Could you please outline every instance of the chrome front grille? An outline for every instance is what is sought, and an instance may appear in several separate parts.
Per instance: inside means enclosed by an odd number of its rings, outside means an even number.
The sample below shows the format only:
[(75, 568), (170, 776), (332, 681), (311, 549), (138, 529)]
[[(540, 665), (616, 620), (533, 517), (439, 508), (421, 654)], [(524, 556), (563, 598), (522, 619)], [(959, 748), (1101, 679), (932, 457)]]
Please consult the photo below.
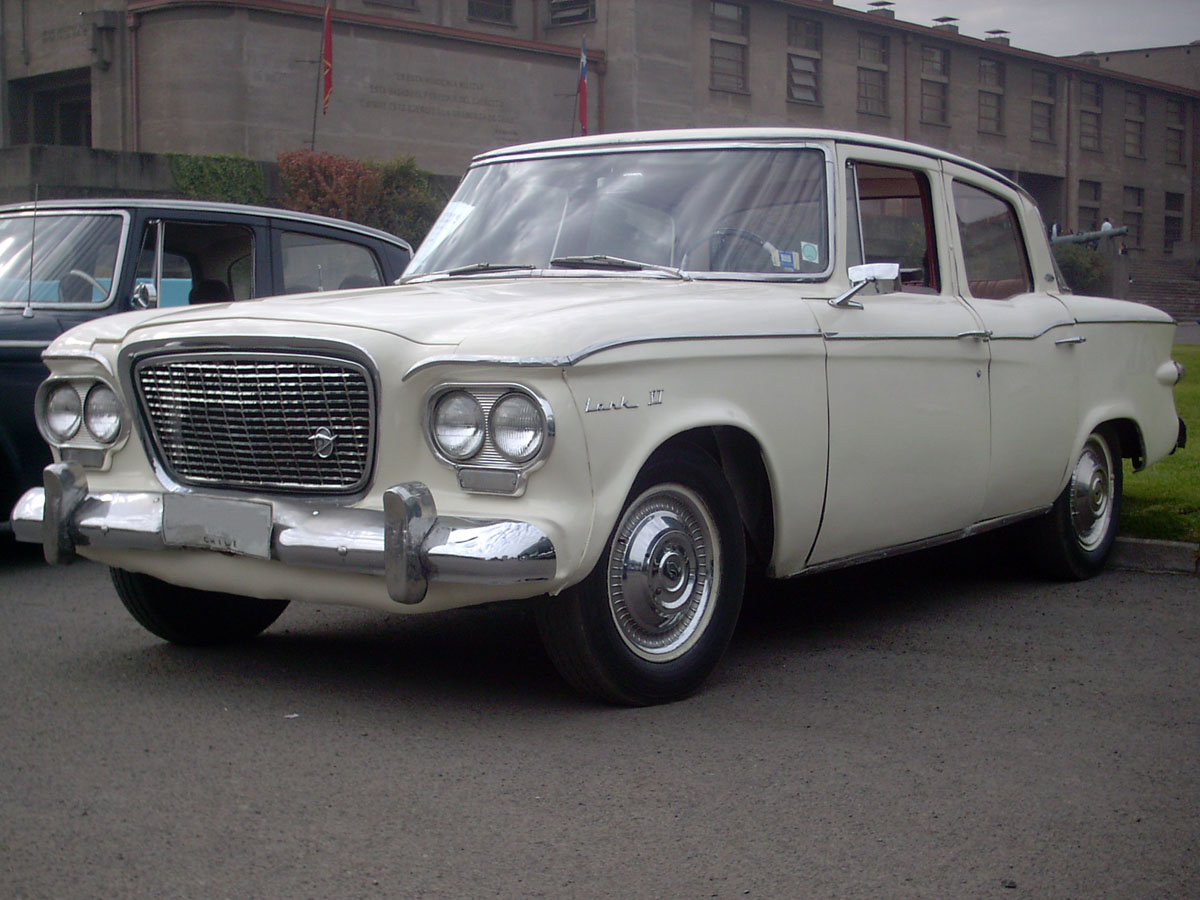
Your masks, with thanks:
[(365, 487), (370, 475), (374, 442), (374, 397), (371, 377), (364, 365), (346, 359), (266, 353), (198, 353), (149, 357), (134, 364), (134, 379), (155, 452), (170, 476), (182, 484), (265, 490), (290, 490), (351, 493)]

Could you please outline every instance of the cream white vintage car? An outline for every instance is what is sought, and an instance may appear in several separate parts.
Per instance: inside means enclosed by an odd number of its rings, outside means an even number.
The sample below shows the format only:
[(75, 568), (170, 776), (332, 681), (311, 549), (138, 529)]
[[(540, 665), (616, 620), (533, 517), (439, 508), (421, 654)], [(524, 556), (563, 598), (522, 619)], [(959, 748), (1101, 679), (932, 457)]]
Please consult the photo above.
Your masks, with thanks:
[(776, 578), (823, 571), (1022, 522), (1031, 548), (1055, 575), (1082, 579), (1100, 569), (1117, 533), (1124, 456), (1139, 469), (1182, 446), (1185, 432), (1173, 405), (1172, 319), (1147, 306), (1069, 294), (1058, 278), (1036, 206), (1014, 183), (970, 161), (911, 144), (859, 135), (790, 129), (737, 129), (607, 135), (513, 147), (479, 156), (398, 286), (112, 316), (72, 329), (44, 353), (52, 374), (39, 391), (38, 420), (57, 460), (14, 510), (15, 533), (61, 563), (78, 554), (111, 566), (118, 595), (141, 624), (164, 639), (192, 645), (249, 637), (270, 626), (291, 599), (410, 613), (537, 596), (538, 623), (552, 660), (574, 686), (607, 700), (638, 705), (677, 699), (696, 689), (719, 661), (738, 618), (748, 565)]

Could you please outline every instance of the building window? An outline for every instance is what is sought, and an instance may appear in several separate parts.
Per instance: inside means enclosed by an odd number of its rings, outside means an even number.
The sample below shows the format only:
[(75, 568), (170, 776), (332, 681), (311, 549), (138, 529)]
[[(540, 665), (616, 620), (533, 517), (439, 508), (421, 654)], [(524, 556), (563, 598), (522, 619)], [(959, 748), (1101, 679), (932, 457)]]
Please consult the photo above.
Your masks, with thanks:
[(714, 0), (711, 4), (711, 30), (715, 33), (744, 37), (748, 36), (748, 8), (741, 3), (725, 2), (725, 0)]
[(816, 21), (790, 15), (788, 19), (788, 44), (790, 48), (820, 54), (822, 50), (822, 24)]
[(566, 25), (594, 21), (596, 17), (596, 0), (550, 0), (550, 25)]
[(946, 82), (927, 79), (921, 79), (921, 121), (929, 124), (948, 125), (948, 86)]
[(418, 11), (417, 0), (364, 0), (364, 5), (371, 6), (386, 7), (392, 9), (408, 11)]
[(884, 116), (888, 115), (888, 36), (860, 31), (858, 57), (857, 82), (858, 112)]
[(1101, 203), (1101, 182), (1083, 180), (1079, 181), (1078, 231), (1085, 232), (1098, 230), (1100, 222), (1099, 212)]
[(1032, 76), (1031, 92), (1033, 96), (1054, 102), (1056, 98), (1056, 78), (1055, 73), (1047, 70), (1033, 69)]
[(475, 19), (497, 22), (509, 23), (513, 22), (513, 0), (468, 0), (468, 17)]
[(1137, 158), (1145, 158), (1146, 95), (1138, 91), (1126, 90), (1125, 97), (1124, 151), (1126, 156)]
[(1166, 102), (1166, 131), (1164, 149), (1166, 163), (1174, 165), (1185, 165), (1185, 137), (1186, 114), (1183, 100), (1168, 98)]
[(820, 22), (789, 15), (788, 20), (788, 101), (817, 105), (821, 103), (820, 87), (820, 75), (822, 44), (822, 26)]
[(1142, 230), (1144, 195), (1144, 189), (1137, 187), (1124, 186), (1123, 194), (1124, 204), (1122, 224), (1128, 227), (1129, 231), (1126, 239), (1129, 246), (1142, 247)]
[(788, 54), (788, 99), (791, 101), (816, 105), (820, 104), (819, 85), (819, 59), (795, 54)]
[(949, 83), (949, 51), (940, 47), (929, 45), (921, 45), (921, 122), (929, 124), (948, 125)]
[(1164, 250), (1168, 253), (1172, 252), (1174, 244), (1182, 240), (1183, 232), (1183, 222), (1184, 194), (1168, 192), (1165, 194), (1164, 239)]
[(888, 63), (888, 36), (871, 33), (859, 32), (859, 52), (858, 57), (860, 64), (872, 64), (886, 67)]
[(711, 89), (736, 92), (746, 92), (746, 45), (715, 40), (711, 40)]
[(1034, 69), (1032, 73), (1031, 128), (1031, 140), (1038, 142), (1051, 143), (1055, 142), (1056, 74), (1045, 70)]
[(979, 91), (979, 107), (978, 130), (982, 132), (998, 134), (1003, 133), (1003, 95), (987, 91)]
[(870, 69), (859, 68), (858, 73), (858, 112), (886, 116), (887, 112), (887, 89), (886, 72)]
[(980, 132), (999, 134), (1004, 133), (1004, 106), (1005, 72), (1004, 63), (1000, 60), (984, 57), (979, 59), (979, 105), (978, 128)]
[(1031, 139), (1038, 142), (1049, 143), (1054, 143), (1054, 105), (1043, 101), (1033, 100), (1031, 104)]
[(1102, 106), (1103, 98), (1102, 87), (1099, 82), (1084, 80), (1080, 82), (1080, 107), (1079, 120), (1080, 126), (1079, 145), (1082, 150), (1101, 151)]
[(720, 39), (713, 38), (710, 43), (710, 89), (741, 93), (748, 92), (747, 55), (748, 9), (744, 4), (713, 0), (711, 4), (710, 28), (714, 34), (721, 35)]
[(921, 76), (929, 77), (948, 78), (949, 74), (949, 51), (943, 48), (929, 45), (922, 45)]

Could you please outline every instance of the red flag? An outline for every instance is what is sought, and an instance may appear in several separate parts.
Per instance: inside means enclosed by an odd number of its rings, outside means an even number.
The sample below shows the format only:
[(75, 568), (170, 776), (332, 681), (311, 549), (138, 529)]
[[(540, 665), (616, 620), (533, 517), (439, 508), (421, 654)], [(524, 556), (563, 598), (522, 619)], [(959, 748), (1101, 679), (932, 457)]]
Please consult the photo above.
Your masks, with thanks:
[(327, 112), (333, 84), (333, 53), (331, 12), (332, 0), (326, 0), (324, 15), (324, 21), (321, 60), (322, 58), (323, 86), (324, 90), (323, 97), (323, 115)]
[(586, 37), (583, 37), (581, 45), (580, 68), (578, 92), (579, 100), (579, 119), (582, 135), (588, 135), (587, 116), (587, 70)]

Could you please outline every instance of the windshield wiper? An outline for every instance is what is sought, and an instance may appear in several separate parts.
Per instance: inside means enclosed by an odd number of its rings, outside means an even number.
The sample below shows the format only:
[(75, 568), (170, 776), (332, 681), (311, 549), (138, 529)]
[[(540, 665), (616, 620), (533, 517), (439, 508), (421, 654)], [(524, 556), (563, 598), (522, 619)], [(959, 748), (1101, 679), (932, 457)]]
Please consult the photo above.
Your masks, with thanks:
[(486, 262), (480, 262), (432, 274), (439, 274), (452, 277), (483, 272), (493, 272), (517, 270), (532, 270), (535, 266), (527, 264), (502, 264)]
[(678, 268), (633, 260), (601, 254), (557, 257), (550, 259), (550, 265), (554, 267), (584, 269), (612, 269), (632, 271), (647, 270), (664, 272), (680, 279), (687, 279), (686, 275)]

